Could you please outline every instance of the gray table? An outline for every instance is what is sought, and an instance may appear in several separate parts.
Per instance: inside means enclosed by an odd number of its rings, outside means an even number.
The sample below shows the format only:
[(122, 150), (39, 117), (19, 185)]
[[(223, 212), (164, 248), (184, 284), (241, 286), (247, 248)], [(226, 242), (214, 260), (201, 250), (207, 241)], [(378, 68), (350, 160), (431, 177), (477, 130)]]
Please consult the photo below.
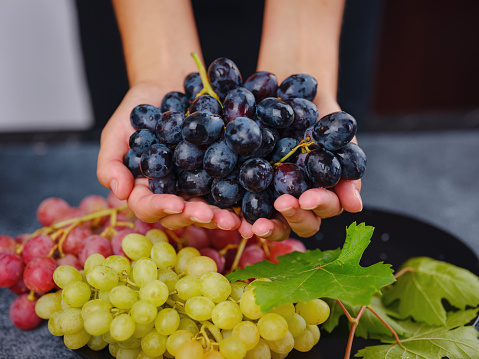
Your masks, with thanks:
[[(361, 146), (368, 156), (368, 168), (363, 180), (362, 194), (365, 206), (410, 216), (438, 227), (458, 237), (479, 256), (479, 222), (476, 217), (479, 212), (479, 187), (476, 182), (479, 177), (479, 131), (418, 134), (362, 134), (359, 138)], [(48, 196), (64, 197), (71, 205), (77, 205), (82, 198), (90, 194), (107, 195), (108, 191), (99, 184), (96, 178), (96, 157), (99, 149), (97, 143), (76, 143), (49, 145), (39, 143), (27, 146), (21, 145), (0, 146), (0, 209), (0, 233), (12, 235), (34, 231), (38, 226), (35, 215), (38, 204)], [(75, 354), (64, 347), (61, 339), (51, 336), (44, 324), (32, 331), (21, 331), (13, 326), (8, 317), (8, 307), (15, 297), (6, 289), (0, 289), (0, 358), (78, 358)]]

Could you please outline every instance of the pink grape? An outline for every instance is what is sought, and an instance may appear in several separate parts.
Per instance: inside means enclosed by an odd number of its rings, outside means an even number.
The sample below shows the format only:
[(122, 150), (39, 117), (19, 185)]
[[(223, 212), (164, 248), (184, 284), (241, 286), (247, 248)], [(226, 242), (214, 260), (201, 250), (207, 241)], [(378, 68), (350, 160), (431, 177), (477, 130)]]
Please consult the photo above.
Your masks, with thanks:
[[(129, 223), (131, 222), (129, 218), (124, 214), (119, 213), (117, 216), (117, 222), (125, 222)], [(110, 218), (107, 218), (106, 222), (103, 225), (103, 229), (105, 229), (108, 227), (110, 227)], [(115, 230), (119, 231), (126, 228), (125, 226), (116, 225), (114, 228)]]
[(0, 287), (9, 287), (15, 284), (22, 276), (24, 267), (22, 258), (17, 254), (13, 252), (8, 252), (0, 254)]
[(93, 235), (86, 238), (82, 248), (79, 255), (80, 265), (84, 266), (86, 260), (90, 255), (94, 253), (98, 253), (102, 254), (105, 258), (113, 254), (111, 245), (110, 240), (102, 236), (98, 235)]
[(62, 245), (62, 249), (64, 253), (76, 255), (76, 256), (80, 253), (83, 243), (85, 239), (93, 234), (91, 228), (83, 226), (79, 226), (73, 228), (70, 232), (65, 240)]
[(211, 246), (216, 249), (220, 250), (224, 248), (230, 244), (239, 244), (241, 240), (241, 236), (237, 230), (232, 231), (217, 229), (209, 229), (208, 231), (211, 242)]
[(16, 244), (17, 244), (14, 238), (10, 236), (6, 235), (0, 235), (0, 253), (11, 252), (15, 252), (16, 248)]
[(48, 236), (44, 234), (40, 234), (28, 240), (22, 250), (22, 255), (23, 261), (27, 264), (34, 258), (38, 257), (47, 256), (55, 245), (55, 242)]
[(110, 207), (112, 208), (116, 208), (127, 204), (126, 200), (121, 200), (116, 197), (113, 192), (109, 192), (108, 196), (107, 197), (107, 201)]
[(27, 293), (31, 292), (30, 291), (26, 286), (24, 282), (23, 277), (20, 277), (20, 278), (16, 283), (9, 287), (7, 288), (13, 293), (19, 295)]
[(143, 235), (145, 235), (149, 230), (154, 229), (158, 229), (163, 230), (163, 228), (159, 222), (150, 223), (144, 222), (138, 219), (135, 219), (134, 224), (134, 231)]
[(18, 235), (15, 237), (15, 242), (18, 244), (22, 244), (31, 238), (31, 234), (27, 233), (23, 233)]
[(84, 211), (86, 214), (91, 213), (110, 208), (107, 199), (99, 195), (88, 195), (81, 200), (78, 206), (79, 209)]
[(224, 255), (225, 261), (225, 268), (227, 269), (231, 268), (231, 267), (233, 263), (237, 252), (237, 248), (230, 248), (229, 251), (228, 249)]
[(58, 266), (63, 265), (69, 265), (79, 270), (82, 270), (83, 268), (79, 260), (75, 255), (71, 254), (66, 254), (65, 256), (56, 259), (56, 262)]
[(225, 258), (216, 250), (212, 248), (206, 247), (208, 248), (203, 248), (199, 250), (202, 256), (206, 256), (214, 260), (217, 266), (217, 272), (222, 274), (225, 268)]
[(46, 226), (50, 226), (53, 222), (57, 220), (65, 214), (70, 208), (68, 202), (61, 198), (53, 197), (49, 197), (42, 201), (38, 207), (36, 215), (38, 220), (41, 225)]
[(39, 257), (31, 260), (26, 266), (23, 274), (23, 278), (26, 286), (31, 290), (37, 293), (43, 293), (47, 292), (51, 290), (55, 287), (55, 283), (53, 280), (53, 272), (58, 267), (54, 259), (50, 257)]
[(193, 226), (187, 226), (181, 237), (182, 242), (185, 246), (189, 246), (198, 249), (206, 248), (210, 246), (210, 239), (211, 237), (205, 229), (199, 227)]
[(283, 241), (279, 242), (268, 242), (271, 246), (270, 251), (270, 261), (275, 264), (278, 263), (278, 258), (279, 256), (294, 252), (294, 251), (305, 252), (306, 250), (304, 243), (299, 240), (292, 238), (288, 238)]
[(9, 315), (12, 322), (15, 326), (21, 329), (27, 330), (32, 329), (38, 326), (43, 320), (36, 314), (35, 309), (35, 305), (37, 300), (31, 301), (28, 298), (28, 294), (22, 294), (15, 299), (12, 303), (9, 310)]
[[(78, 218), (84, 216), (86, 213), (82, 210), (78, 208), (74, 207), (71, 207), (61, 215), (57, 220), (57, 222), (60, 222), (65, 221), (71, 219)], [(83, 223), (82, 226), (89, 226), (89, 224), (87, 223)]]
[(117, 232), (117, 234), (113, 237), (111, 242), (112, 250), (114, 255), (119, 255), (127, 257), (123, 250), (121, 246), (123, 239), (127, 234), (133, 233), (135, 232), (131, 229), (129, 228), (125, 228)]
[(254, 264), (263, 260), (267, 259), (266, 255), (264, 251), (261, 247), (257, 246), (249, 246), (244, 249), (241, 258), (239, 262), (238, 267), (242, 269), (246, 266), (250, 266)]

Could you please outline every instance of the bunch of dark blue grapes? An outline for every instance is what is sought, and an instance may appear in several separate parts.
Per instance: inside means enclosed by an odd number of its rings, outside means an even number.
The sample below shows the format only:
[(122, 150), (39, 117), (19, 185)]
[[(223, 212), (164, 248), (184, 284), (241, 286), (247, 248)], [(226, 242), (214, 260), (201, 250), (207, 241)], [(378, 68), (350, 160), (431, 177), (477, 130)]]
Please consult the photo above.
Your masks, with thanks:
[(231, 59), (218, 58), (209, 65), (207, 73), (209, 82), (216, 95), (203, 94), (203, 84), (199, 73), (191, 73), (184, 79), (184, 92), (171, 92), (165, 95), (159, 108), (148, 104), (139, 105), (131, 111), (131, 124), (136, 130), (130, 137), (130, 149), (124, 158), (124, 163), (136, 177), (148, 177), (150, 190), (157, 194), (176, 194), (186, 198), (203, 197), (208, 203), (223, 208), (241, 207), (244, 216), (248, 222), (253, 223), (260, 218), (271, 218), (274, 212), (274, 201), (279, 195), (288, 194), (298, 198), (306, 190), (317, 187), (333, 188), (341, 178), (352, 180), (362, 178), (366, 167), (366, 156), (360, 147), (351, 141), (357, 132), (357, 123), (354, 117), (343, 111), (332, 113), (320, 118), (317, 108), (312, 101), (316, 95), (318, 82), (309, 74), (297, 74), (289, 76), (279, 86), (275, 75), (266, 71), (256, 72), (243, 82), (239, 69)]

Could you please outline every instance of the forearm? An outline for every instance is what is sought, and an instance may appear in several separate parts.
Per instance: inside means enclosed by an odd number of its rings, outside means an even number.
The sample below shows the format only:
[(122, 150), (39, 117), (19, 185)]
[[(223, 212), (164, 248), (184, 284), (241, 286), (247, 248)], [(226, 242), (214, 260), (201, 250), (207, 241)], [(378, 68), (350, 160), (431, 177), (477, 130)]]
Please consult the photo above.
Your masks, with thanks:
[(306, 73), (315, 77), (318, 82), (318, 98), (326, 98), (336, 101), (338, 68), (339, 42), (344, 6), (344, 0), (266, 0), (265, 5), (262, 37), (258, 63), (258, 71), (269, 71), (275, 74), (280, 82), (291, 74)]
[(121, 36), (130, 86), (145, 83), (167, 84), (170, 90), (183, 91), (183, 81), (186, 75), (197, 70), (194, 62), (190, 55), (192, 51), (196, 52), (201, 56), (201, 50), (196, 28), (195, 20), (190, 0), (143, 0), (139, 1), (121, 0), (112, 0)]

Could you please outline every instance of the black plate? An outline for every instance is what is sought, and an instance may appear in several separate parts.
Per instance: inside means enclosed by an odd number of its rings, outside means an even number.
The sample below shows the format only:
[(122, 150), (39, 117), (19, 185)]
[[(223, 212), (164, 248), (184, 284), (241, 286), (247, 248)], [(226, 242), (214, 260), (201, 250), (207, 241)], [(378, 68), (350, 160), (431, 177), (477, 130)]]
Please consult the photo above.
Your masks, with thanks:
[[(355, 214), (346, 213), (323, 221), (320, 232), (313, 237), (304, 241), (309, 249), (320, 248), (324, 250), (342, 247), (345, 238), (346, 228), (353, 222), (362, 223), (375, 227), (370, 246), (367, 248), (361, 261), (361, 266), (368, 266), (377, 262), (383, 262), (392, 264), (393, 268), (397, 268), (405, 261), (411, 257), (420, 256), (426, 256), (451, 263), (471, 271), (479, 276), (479, 260), (472, 250), (457, 238), (442, 230), (421, 221), (402, 215), (371, 209), (365, 209), (361, 213)], [(343, 359), (347, 341), (347, 330), (339, 328), (330, 335), (323, 333), (319, 343), (310, 352), (304, 353), (294, 351), (287, 357), (293, 359)], [(99, 352), (95, 352), (86, 347), (75, 351), (80, 357), (88, 359), (99, 359), (112, 358), (107, 349)], [(377, 342), (355, 338), (352, 353), (367, 345), (377, 344)]]

